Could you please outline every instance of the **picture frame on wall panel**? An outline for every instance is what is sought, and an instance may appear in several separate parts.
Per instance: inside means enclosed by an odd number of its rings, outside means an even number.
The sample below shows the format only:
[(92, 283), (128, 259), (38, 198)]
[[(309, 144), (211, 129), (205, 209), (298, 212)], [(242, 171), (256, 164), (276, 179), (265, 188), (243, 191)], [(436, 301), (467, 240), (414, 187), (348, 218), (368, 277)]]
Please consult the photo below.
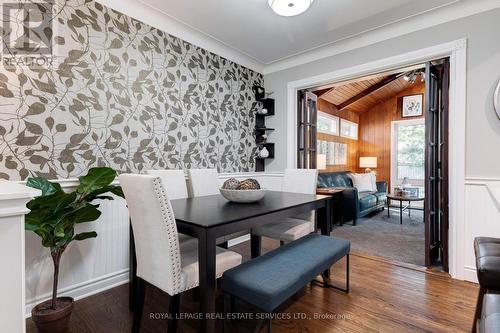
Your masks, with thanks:
[(422, 116), (423, 114), (423, 94), (414, 94), (416, 95), (412, 95), (404, 96), (402, 99), (402, 115), (401, 113), (402, 118), (417, 117)]

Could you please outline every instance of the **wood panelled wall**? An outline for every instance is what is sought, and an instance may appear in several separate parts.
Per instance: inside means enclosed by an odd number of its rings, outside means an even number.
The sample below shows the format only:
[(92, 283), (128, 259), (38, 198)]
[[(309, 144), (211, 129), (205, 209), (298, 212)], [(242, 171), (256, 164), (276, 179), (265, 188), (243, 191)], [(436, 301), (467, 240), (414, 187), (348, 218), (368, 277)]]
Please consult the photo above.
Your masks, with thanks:
[[(358, 141), (338, 136), (330, 135), (317, 132), (317, 140), (345, 143), (347, 144), (347, 165), (327, 165), (327, 170), (320, 170), (320, 172), (352, 171), (356, 171), (358, 163)], [(349, 111), (338, 111), (334, 105), (322, 99), (318, 99), (318, 110), (359, 124), (359, 114)]]
[[(376, 171), (377, 173), (377, 180), (386, 180), (390, 185), (391, 149), (391, 122), (404, 119), (411, 120), (417, 119), (422, 117), (401, 118), (402, 100), (403, 96), (425, 93), (425, 83), (418, 83), (402, 91), (395, 96), (379, 103), (369, 110), (359, 114), (359, 129), (358, 156), (375, 156), (378, 158)], [(359, 172), (365, 172), (361, 169), (358, 169)]]

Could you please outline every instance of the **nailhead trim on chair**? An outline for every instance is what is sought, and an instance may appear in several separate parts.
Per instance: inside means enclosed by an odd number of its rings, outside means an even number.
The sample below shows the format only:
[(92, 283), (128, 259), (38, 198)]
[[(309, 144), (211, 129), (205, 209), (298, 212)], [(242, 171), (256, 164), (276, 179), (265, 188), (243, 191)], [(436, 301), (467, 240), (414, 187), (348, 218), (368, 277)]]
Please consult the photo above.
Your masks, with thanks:
[(180, 250), (177, 231), (175, 221), (171, 206), (167, 198), (167, 196), (160, 177), (155, 177), (153, 181), (154, 189), (160, 205), (161, 213), (166, 231), (167, 233), (168, 241), (171, 247), (170, 251), (168, 254), (172, 263), (173, 268), (172, 275), (171, 295), (174, 295), (184, 291), (181, 287), (181, 265)]

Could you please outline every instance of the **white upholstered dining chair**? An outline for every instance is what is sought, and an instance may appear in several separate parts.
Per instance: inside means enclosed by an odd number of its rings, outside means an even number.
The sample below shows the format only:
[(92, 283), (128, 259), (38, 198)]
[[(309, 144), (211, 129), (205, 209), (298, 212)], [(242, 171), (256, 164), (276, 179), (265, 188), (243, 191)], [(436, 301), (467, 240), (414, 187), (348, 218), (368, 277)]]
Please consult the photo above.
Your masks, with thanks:
[(185, 174), (183, 170), (147, 170), (146, 174), (160, 177), (161, 179), (169, 200), (184, 199), (188, 197), (188, 193)]
[[(119, 178), (129, 210), (135, 242), (137, 265), (137, 298), (135, 303), (133, 327), (132, 332), (138, 332), (143, 309), (146, 283), (153, 285), (171, 296), (169, 309), (174, 319), (179, 311), (180, 293), (199, 286), (198, 242), (195, 238), (179, 241), (174, 213), (160, 177), (149, 175), (121, 174)], [(242, 259), (241, 255), (218, 247), (216, 251), (216, 278), (222, 276), (223, 272), (240, 264)], [(169, 325), (169, 332), (175, 332), (176, 328), (175, 318)]]
[[(220, 194), (219, 188), (221, 187), (219, 179), (219, 175), (216, 169), (188, 169), (188, 175), (191, 192), (192, 197), (215, 195)], [(224, 236), (217, 239), (217, 244), (218, 244), (226, 248), (228, 247), (228, 241), (248, 234), (249, 230), (247, 231), (243, 231)]]
[(190, 190), (193, 197), (213, 195), (220, 194), (219, 187), (220, 189), (219, 175), (216, 169), (187, 169), (188, 174)]
[[(252, 229), (252, 235), (261, 236), (279, 240), (283, 244), (284, 242), (293, 241), (312, 233), (315, 229), (315, 216), (314, 212), (303, 214), (281, 220), (268, 224), (262, 225)], [(315, 169), (286, 169), (283, 180), (282, 191), (287, 192), (310, 194), (315, 194), (317, 185), (318, 171)]]
[[(183, 170), (147, 170), (145, 174), (156, 176), (161, 178), (163, 186), (169, 200), (183, 199), (188, 198), (188, 193), (185, 174)], [(179, 240), (181, 241), (190, 239), (190, 237), (179, 232)]]

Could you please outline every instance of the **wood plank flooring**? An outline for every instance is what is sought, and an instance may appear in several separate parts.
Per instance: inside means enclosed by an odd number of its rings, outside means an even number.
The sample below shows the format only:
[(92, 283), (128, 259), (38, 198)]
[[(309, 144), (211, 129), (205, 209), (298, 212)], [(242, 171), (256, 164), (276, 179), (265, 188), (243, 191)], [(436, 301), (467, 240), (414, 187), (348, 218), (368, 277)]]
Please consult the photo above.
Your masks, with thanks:
[[(273, 332), (396, 332), (470, 332), (478, 288), (475, 284), (451, 279), (443, 274), (432, 274), (363, 256), (351, 254), (351, 291), (347, 296), (341, 292), (316, 286), (307, 286), (290, 300), (281, 310), (284, 319), (273, 320)], [(76, 302), (71, 321), (70, 333), (117, 333), (130, 332), (132, 317), (128, 310), (128, 285), (123, 285)], [(153, 287), (147, 289), (145, 306), (141, 332), (165, 332), (167, 327), (167, 320), (150, 318), (150, 314), (165, 313), (168, 305), (168, 297)], [(181, 312), (192, 314), (198, 312), (197, 303), (193, 301), (193, 294), (189, 292), (181, 296)], [(250, 332), (260, 323), (255, 320), (237, 320), (233, 326), (233, 332)], [(344, 284), (344, 260), (331, 268), (333, 281), (338, 284)], [(196, 332), (198, 323), (195, 319), (179, 321), (179, 332)], [(249, 244), (247, 242), (231, 248), (243, 254), (246, 260), (249, 256)], [(251, 312), (257, 315), (254, 310), (243, 304), (237, 304), (237, 312)], [(263, 241), (264, 252), (278, 245), (275, 241)], [(35, 333), (36, 329), (32, 321), (27, 319), (27, 333)], [(222, 298), (218, 295), (218, 310), (222, 311)]]

